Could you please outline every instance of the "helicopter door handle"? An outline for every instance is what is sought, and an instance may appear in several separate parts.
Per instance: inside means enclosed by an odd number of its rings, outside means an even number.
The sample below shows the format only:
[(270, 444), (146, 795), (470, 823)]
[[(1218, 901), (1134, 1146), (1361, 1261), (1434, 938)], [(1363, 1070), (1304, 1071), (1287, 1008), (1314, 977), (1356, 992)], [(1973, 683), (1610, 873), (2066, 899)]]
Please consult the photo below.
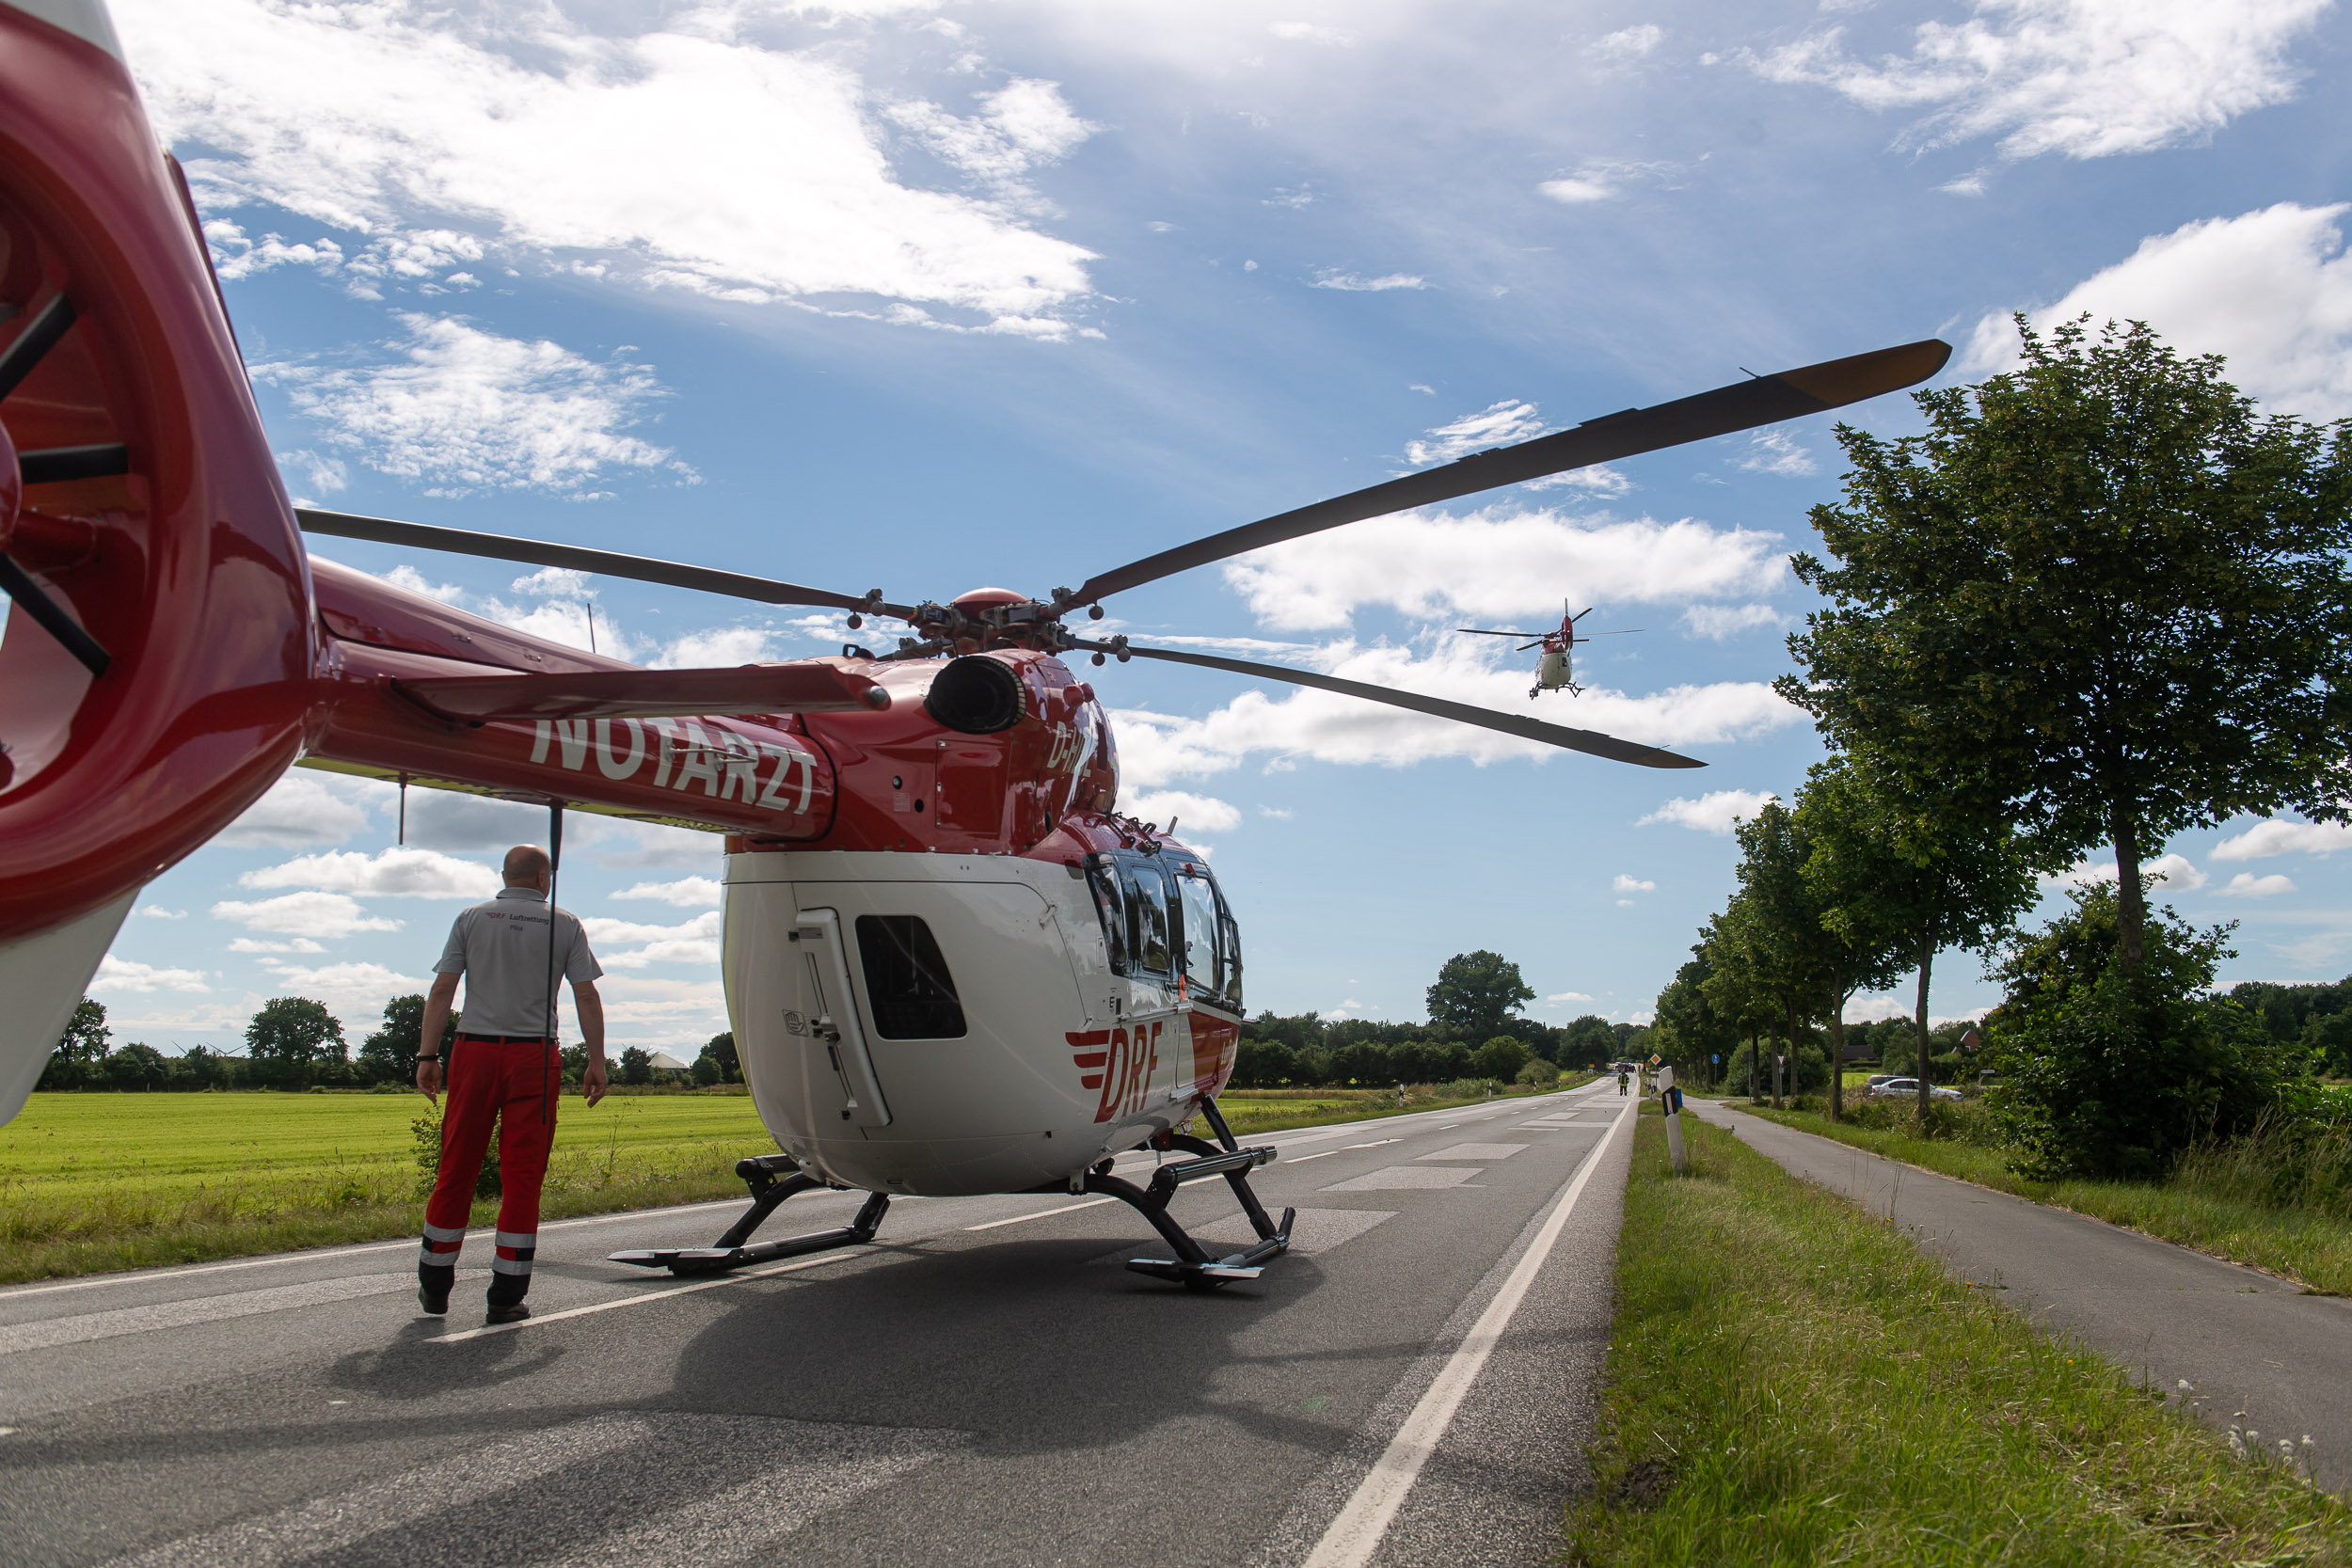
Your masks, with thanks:
[(826, 1010), (811, 1020), (815, 1037), (824, 1041), (846, 1091), (845, 1117), (862, 1128), (886, 1128), (893, 1119), (882, 1093), (858, 1015), (841, 923), (836, 910), (819, 908), (801, 910), (795, 926), (803, 950), (814, 960)]

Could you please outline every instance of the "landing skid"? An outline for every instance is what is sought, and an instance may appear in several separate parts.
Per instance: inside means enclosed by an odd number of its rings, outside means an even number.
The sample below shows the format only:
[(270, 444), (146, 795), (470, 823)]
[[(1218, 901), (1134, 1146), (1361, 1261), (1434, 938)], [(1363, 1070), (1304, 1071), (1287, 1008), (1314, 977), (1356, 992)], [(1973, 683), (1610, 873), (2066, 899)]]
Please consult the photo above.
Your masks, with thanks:
[(828, 1184), (802, 1172), (788, 1155), (778, 1154), (739, 1160), (735, 1170), (751, 1186), (752, 1206), (710, 1248), (628, 1250), (609, 1255), (609, 1260), (648, 1268), (664, 1268), (675, 1275), (716, 1274), (783, 1259), (867, 1243), (873, 1240), (891, 1200), (885, 1193), (871, 1193), (850, 1227), (803, 1235), (766, 1243), (749, 1244), (749, 1238), (778, 1206), (796, 1194), (824, 1188)]
[[(1249, 1185), (1248, 1172), (1274, 1161), (1274, 1148), (1239, 1146), (1213, 1099), (1201, 1101), (1200, 1108), (1217, 1137), (1216, 1145), (1185, 1134), (1164, 1133), (1153, 1140), (1153, 1148), (1184, 1149), (1199, 1158), (1157, 1168), (1145, 1187), (1110, 1175), (1108, 1160), (1089, 1172), (1084, 1184), (1087, 1192), (1118, 1197), (1138, 1211), (1175, 1252), (1175, 1259), (1136, 1258), (1127, 1261), (1130, 1270), (1204, 1291), (1262, 1275), (1263, 1260), (1287, 1251), (1296, 1211), (1286, 1208), (1278, 1226), (1267, 1214)], [(1213, 1254), (1179, 1226), (1166, 1210), (1181, 1185), (1216, 1176), (1224, 1176), (1261, 1240), (1248, 1248), (1221, 1257)]]

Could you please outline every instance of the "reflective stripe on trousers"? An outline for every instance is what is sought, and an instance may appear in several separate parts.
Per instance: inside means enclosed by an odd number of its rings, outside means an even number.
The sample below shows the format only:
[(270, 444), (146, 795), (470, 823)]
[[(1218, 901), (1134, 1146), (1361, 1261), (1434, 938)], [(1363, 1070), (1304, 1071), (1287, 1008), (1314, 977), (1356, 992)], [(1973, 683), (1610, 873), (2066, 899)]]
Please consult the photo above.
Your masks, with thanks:
[(531, 1272), (538, 1226), (540, 1196), (553, 1134), (555, 1104), (560, 1095), (560, 1067), (548, 1045), (531, 1042), (498, 1043), (460, 1037), (450, 1057), (438, 1170), (424, 1219), (424, 1261), (435, 1266), (454, 1266), (471, 1210), (475, 1189), (494, 1125), (498, 1131), (501, 1192), (492, 1268), (499, 1274), (527, 1277)]

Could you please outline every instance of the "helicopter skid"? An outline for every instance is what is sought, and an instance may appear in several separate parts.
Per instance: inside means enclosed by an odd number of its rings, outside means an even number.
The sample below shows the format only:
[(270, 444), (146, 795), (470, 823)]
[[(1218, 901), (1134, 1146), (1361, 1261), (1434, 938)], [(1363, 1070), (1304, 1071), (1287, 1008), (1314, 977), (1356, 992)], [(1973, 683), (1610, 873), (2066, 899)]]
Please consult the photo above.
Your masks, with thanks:
[[(1285, 1208), (1279, 1224), (1269, 1218), (1248, 1184), (1248, 1172), (1273, 1161), (1276, 1151), (1270, 1147), (1234, 1148), (1213, 1101), (1204, 1106), (1228, 1147), (1222, 1148), (1184, 1135), (1169, 1135), (1161, 1147), (1183, 1148), (1200, 1158), (1156, 1168), (1148, 1185), (1139, 1187), (1099, 1167), (1088, 1174), (1085, 1190), (1119, 1198), (1136, 1209), (1178, 1255), (1172, 1259), (1136, 1258), (1126, 1261), (1130, 1270), (1202, 1290), (1261, 1276), (1263, 1260), (1287, 1251), (1296, 1211)], [(1182, 1185), (1220, 1175), (1229, 1182), (1261, 1240), (1248, 1249), (1221, 1257), (1211, 1254), (1167, 1213), (1168, 1203)]]
[(672, 1249), (636, 1249), (609, 1254), (609, 1260), (642, 1267), (665, 1269), (676, 1276), (723, 1273), (750, 1265), (871, 1243), (889, 1204), (889, 1195), (873, 1192), (849, 1227), (751, 1245), (748, 1239), (775, 1209), (797, 1193), (825, 1188), (826, 1183), (799, 1171), (788, 1156), (771, 1155), (739, 1161), (736, 1169), (753, 1188), (753, 1207), (710, 1247)]

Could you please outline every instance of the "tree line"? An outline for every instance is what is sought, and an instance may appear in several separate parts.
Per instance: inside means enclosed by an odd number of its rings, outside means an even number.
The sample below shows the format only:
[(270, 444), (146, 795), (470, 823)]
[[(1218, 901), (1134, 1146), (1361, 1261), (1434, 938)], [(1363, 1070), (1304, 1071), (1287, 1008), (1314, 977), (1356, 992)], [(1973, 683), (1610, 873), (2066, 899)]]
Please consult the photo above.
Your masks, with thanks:
[[(2168, 909), (2150, 909), (2147, 866), (2177, 833), (2248, 812), (2345, 821), (2352, 777), (2352, 426), (2265, 416), (2224, 377), (2220, 356), (2181, 357), (2139, 322), (2093, 330), (2087, 316), (2043, 336), (2020, 317), (2021, 367), (1978, 385), (1915, 393), (1928, 430), (1891, 441), (1842, 424), (1836, 436), (1850, 464), (1841, 501), (1812, 510), (1826, 556), (1797, 555), (1794, 572), (1827, 601), (1788, 641), (1800, 670), (1776, 687), (1814, 720), (1831, 751), (1787, 804), (1775, 800), (1738, 826), (1738, 885), (1658, 1001), (1652, 1048), (1678, 1062), (1744, 1052), (1749, 1085), (1767, 1077), (1766, 1041), (1798, 1056), (1819, 1024), (1827, 1115), (1841, 1117), (1848, 1000), (1916, 976), (1909, 1060), (1926, 1059), (1914, 1113), (1926, 1127), (1934, 1061), (1927, 1004), (1936, 955), (1953, 947), (1978, 956), (2004, 990), (1971, 1064), (1998, 1077), (1994, 1100), (2020, 1157), (2045, 1170), (2151, 1173), (2194, 1138), (2231, 1135), (2293, 1100), (2296, 1084), (2347, 1066), (2341, 988), (2213, 988), (2232, 927), (2195, 930)], [(2017, 928), (2043, 885), (2104, 849), (2113, 873), (2070, 893), (2071, 908), (2043, 930)]]
[[(175, 1092), (248, 1089), (306, 1090), (314, 1087), (403, 1087), (412, 1084), (421, 1039), (425, 998), (418, 992), (388, 1000), (379, 1024), (353, 1053), (341, 1022), (322, 1001), (284, 996), (266, 1001), (249, 1020), (245, 1032), (246, 1053), (238, 1056), (199, 1045), (171, 1057), (140, 1041), (114, 1045), (103, 1005), (87, 997), (78, 1004), (37, 1085), (44, 1091)], [(713, 1036), (685, 1074), (667, 1074), (705, 1086), (742, 1081), (732, 1034)], [(616, 1057), (614, 1080), (625, 1085), (648, 1085), (663, 1075), (652, 1066), (652, 1053), (628, 1046)], [(563, 1050), (565, 1082), (577, 1084), (586, 1069), (585, 1048), (575, 1044)], [(444, 1052), (459, 1027), (454, 1010), (444, 1035)]]

